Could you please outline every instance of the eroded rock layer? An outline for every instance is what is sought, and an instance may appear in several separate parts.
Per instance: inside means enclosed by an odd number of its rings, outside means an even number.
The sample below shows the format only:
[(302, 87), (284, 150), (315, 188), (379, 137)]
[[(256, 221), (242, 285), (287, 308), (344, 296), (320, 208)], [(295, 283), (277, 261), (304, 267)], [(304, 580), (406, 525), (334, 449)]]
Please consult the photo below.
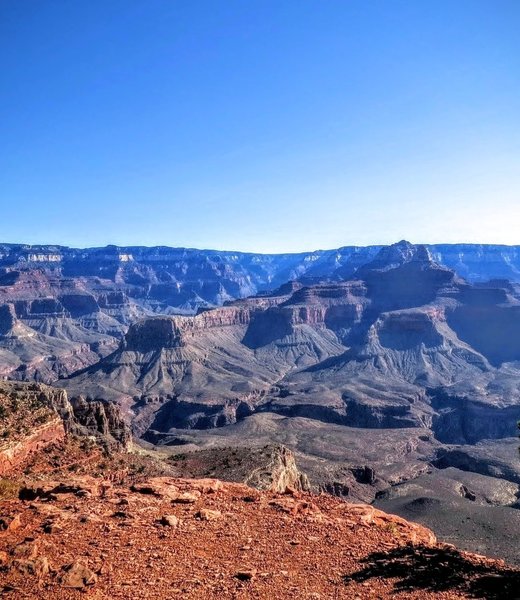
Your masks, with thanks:
[(0, 382), (0, 475), (8, 473), (21, 464), (31, 455), (39, 452), (44, 448), (62, 441), (69, 435), (92, 436), (109, 448), (125, 450), (131, 441), (130, 427), (122, 420), (118, 406), (99, 401), (89, 402), (82, 398), (74, 398), (70, 402), (64, 389), (55, 389), (41, 384), (14, 382)]
[[(180, 313), (191, 314), (200, 308), (216, 306), (283, 285), (290, 279), (306, 283), (327, 280), (337, 281), (350, 279), (356, 271), (374, 259), (382, 247), (345, 247), (335, 250), (295, 254), (269, 255), (208, 251), (178, 248), (108, 247), (81, 250), (58, 246), (36, 246), (5, 244), (0, 246), (0, 376), (21, 380), (34, 380), (51, 383), (95, 362), (114, 351), (130, 325), (148, 315)], [(448, 266), (470, 281), (481, 282), (497, 278), (520, 282), (520, 253), (518, 247), (465, 245), (439, 245), (427, 247), (436, 261)], [(249, 344), (260, 346), (267, 341), (258, 323), (255, 331), (250, 332)], [(474, 313), (461, 311), (454, 318), (463, 330)], [(287, 326), (288, 314), (276, 313), (271, 319), (277, 318), (278, 334)], [(504, 321), (500, 316), (489, 315), (489, 326), (504, 326)], [(377, 260), (391, 262), (393, 250), (386, 249)], [(302, 316), (302, 320), (323, 319), (317, 306), (315, 315)], [(284, 293), (291, 295), (301, 284), (286, 285)], [(342, 319), (345, 314), (330, 312), (328, 320)], [(497, 347), (495, 360), (508, 357)], [(402, 295), (405, 291), (402, 287), (394, 291)]]
[[(298, 416), (354, 427), (373, 428), (428, 428), (441, 442), (462, 443), (513, 435), (520, 412), (520, 347), (514, 334), (520, 323), (520, 303), (516, 288), (499, 283), (482, 287), (468, 284), (452, 271), (435, 263), (426, 248), (403, 243), (383, 250), (372, 262), (361, 267), (351, 281), (279, 288), (275, 293), (238, 301), (212, 310), (202, 310), (195, 316), (153, 317), (131, 325), (118, 350), (78, 375), (61, 383), (75, 394), (84, 389), (92, 396), (118, 401), (133, 421), (136, 432), (157, 441), (157, 435), (181, 428), (206, 428), (231, 424), (254, 413), (268, 411), (291, 417)], [(470, 321), (468, 313), (480, 315)]]

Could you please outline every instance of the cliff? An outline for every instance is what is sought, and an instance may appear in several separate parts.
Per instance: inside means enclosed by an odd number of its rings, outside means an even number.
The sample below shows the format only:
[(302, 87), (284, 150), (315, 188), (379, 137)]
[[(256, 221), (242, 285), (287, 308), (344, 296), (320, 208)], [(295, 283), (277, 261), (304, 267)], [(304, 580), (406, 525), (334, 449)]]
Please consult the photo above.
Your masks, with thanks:
[(65, 391), (38, 384), (31, 384), (11, 382), (0, 382), (0, 474), (6, 474), (15, 469), (27, 459), (29, 455), (40, 452), (43, 448), (63, 441), (67, 435), (94, 436), (103, 444), (118, 449), (127, 449), (131, 439), (129, 429), (122, 419), (118, 407), (99, 401), (87, 401), (82, 398), (76, 398), (70, 402)]
[(194, 478), (212, 477), (232, 482), (243, 483), (260, 490), (268, 490), (282, 493), (287, 490), (302, 491), (310, 491), (311, 487), (307, 475), (298, 468), (295, 460), (294, 453), (282, 445), (271, 445), (261, 446), (239, 446), (219, 448), (215, 450), (209, 449), (177, 454), (171, 457), (168, 462), (178, 476)]
[[(371, 264), (375, 258), (388, 266), (401, 264), (413, 250), (411, 243), (401, 242), (389, 247), (374, 246), (363, 248), (348, 246), (333, 250), (294, 254), (268, 255), (175, 248), (116, 247), (77, 249), (55, 246), (0, 245), (0, 376), (21, 380), (35, 380), (49, 384), (78, 370), (90, 366), (114, 351), (130, 326), (144, 318), (160, 315), (199, 313), (199, 319), (183, 324), (194, 331), (217, 325), (245, 325), (269, 308), (280, 332), (291, 334), (291, 323), (327, 324), (351, 311), (355, 320), (363, 307), (343, 309), (341, 301), (336, 302), (330, 297), (328, 310), (322, 308), (323, 298), (313, 298), (315, 283), (334, 282), (329, 290), (325, 284), (318, 294), (350, 293), (348, 289), (338, 290), (334, 284), (362, 276), (367, 266), (377, 271), (377, 265)], [(447, 267), (471, 282), (484, 282), (490, 279), (511, 280), (509, 295), (520, 297), (514, 282), (520, 282), (520, 256), (519, 247), (463, 245), (424, 247), (425, 256), (440, 265), (436, 272), (440, 279), (448, 273)], [(388, 310), (407, 292), (407, 288), (389, 280), (385, 285)], [(414, 282), (414, 291), (410, 294), (409, 305), (417, 301), (424, 280), (419, 273), (410, 273), (408, 285)], [(261, 346), (267, 338), (256, 335), (262, 328), (261, 323), (250, 335), (250, 345), (254, 348)], [(233, 301), (256, 295), (241, 307)], [(213, 312), (206, 309), (222, 305), (231, 309)], [(301, 307), (295, 307), (298, 289), (301, 296)], [(293, 296), (292, 306), (279, 306)], [(372, 285), (368, 275), (365, 283)]]

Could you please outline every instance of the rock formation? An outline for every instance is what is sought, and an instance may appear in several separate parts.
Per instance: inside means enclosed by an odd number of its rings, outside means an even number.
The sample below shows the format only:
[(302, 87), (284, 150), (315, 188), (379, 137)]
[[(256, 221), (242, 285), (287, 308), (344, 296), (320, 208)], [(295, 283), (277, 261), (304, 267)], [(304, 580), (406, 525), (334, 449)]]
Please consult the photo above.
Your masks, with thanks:
[[(371, 262), (361, 267), (351, 281), (282, 288), (274, 293), (239, 301), (189, 317), (154, 317), (131, 325), (118, 350), (84, 372), (61, 383), (74, 394), (83, 389), (97, 397), (118, 401), (133, 417), (137, 434), (161, 432), (182, 428), (206, 428), (229, 424), (256, 412), (273, 412), (289, 416), (300, 416), (356, 427), (424, 427), (433, 430), (440, 441), (473, 443), (483, 438), (511, 436), (520, 413), (520, 372), (512, 361), (520, 359), (515, 333), (520, 324), (520, 302), (507, 286), (480, 288), (458, 278), (452, 271), (435, 263), (427, 249), (404, 243), (385, 249)], [(477, 312), (479, 321), (465, 316)], [(506, 344), (507, 331), (514, 334)], [(469, 418), (473, 426), (463, 427)]]
[(8, 472), (21, 463), (30, 455), (50, 445), (64, 440), (66, 435), (94, 436), (98, 441), (112, 448), (127, 449), (131, 439), (129, 428), (122, 419), (117, 406), (99, 401), (89, 402), (82, 398), (74, 399), (70, 402), (65, 391), (34, 383), (0, 382), (0, 474)]
[(214, 477), (228, 481), (243, 483), (260, 490), (268, 490), (283, 493), (288, 490), (301, 491), (310, 491), (311, 487), (307, 475), (301, 472), (297, 466), (293, 452), (281, 445), (267, 445), (262, 447), (254, 446), (239, 446), (202, 450), (173, 455), (169, 461), (177, 475), (196, 478), (207, 477)]
[[(362, 248), (349, 246), (334, 250), (295, 254), (269, 255), (208, 251), (178, 248), (108, 247), (82, 250), (56, 246), (29, 246), (17, 244), (1, 244), (0, 249), (0, 354), (2, 365), (1, 376), (22, 380), (35, 380), (50, 383), (83, 367), (93, 364), (116, 349), (129, 325), (149, 315), (180, 313), (190, 314), (201, 308), (216, 306), (285, 285), (288, 280), (300, 281), (279, 294), (294, 293), (299, 285), (325, 280), (338, 281), (351, 279), (356, 270), (368, 264), (383, 247), (377, 246)], [(482, 282), (493, 278), (520, 282), (520, 252), (518, 247), (464, 245), (438, 245), (427, 247), (433, 258), (470, 281)], [(262, 345), (264, 341), (251, 330), (249, 343)], [(278, 327), (285, 327), (284, 314), (274, 312)], [(396, 249), (385, 249), (379, 260), (387, 261)]]

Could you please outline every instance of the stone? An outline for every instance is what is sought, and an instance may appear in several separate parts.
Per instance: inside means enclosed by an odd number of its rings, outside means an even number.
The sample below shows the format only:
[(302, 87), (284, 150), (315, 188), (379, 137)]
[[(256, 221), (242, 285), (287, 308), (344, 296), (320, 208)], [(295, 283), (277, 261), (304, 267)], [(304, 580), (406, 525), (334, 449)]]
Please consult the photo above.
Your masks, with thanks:
[(191, 504), (197, 502), (201, 495), (197, 490), (192, 492), (181, 492), (175, 495), (170, 499), (174, 503), (187, 504)]
[(0, 519), (0, 530), (9, 531), (14, 531), (18, 529), (22, 525), (21, 521), (20, 514), (13, 517), (5, 517)]
[(39, 578), (43, 578), (45, 576), (49, 573), (49, 566), (48, 559), (44, 555), (32, 560), (30, 559), (17, 559), (13, 561), (13, 568), (17, 569), (20, 572), (25, 575), (33, 575)]
[(220, 511), (216, 510), (207, 509), (203, 508), (198, 511), (195, 516), (201, 520), (206, 521), (210, 521), (218, 519), (222, 517), (222, 513)]
[(256, 575), (257, 572), (256, 569), (244, 569), (237, 572), (234, 577), (239, 580), (242, 581), (249, 581), (253, 579)]
[(61, 577), (61, 585), (70, 588), (82, 589), (87, 586), (94, 585), (97, 581), (97, 575), (85, 564), (81, 561), (78, 560), (64, 568), (65, 572)]
[(197, 491), (203, 494), (212, 494), (217, 492), (222, 489), (222, 481), (215, 479), (198, 479), (190, 482), (192, 489)]
[(167, 526), (173, 528), (177, 528), (179, 524), (179, 520), (177, 516), (173, 515), (163, 515), (160, 520), (160, 523), (165, 526)]
[(38, 552), (38, 548), (36, 543), (32, 540), (27, 540), (16, 545), (11, 552), (13, 557), (20, 558), (29, 559), (33, 559), (37, 556)]

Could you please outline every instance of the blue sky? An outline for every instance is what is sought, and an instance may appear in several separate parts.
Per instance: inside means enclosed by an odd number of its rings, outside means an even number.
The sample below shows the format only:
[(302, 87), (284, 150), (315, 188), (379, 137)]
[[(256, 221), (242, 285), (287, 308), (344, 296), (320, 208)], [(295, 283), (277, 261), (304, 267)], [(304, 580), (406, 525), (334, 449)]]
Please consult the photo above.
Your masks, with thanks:
[(416, 242), (471, 242), (520, 243), (520, 4), (517, 0), (207, 0), (1, 0), (0, 9), (0, 242), (61, 243), (76, 246), (115, 244), (167, 245), (274, 252), (393, 242), (403, 238)]

